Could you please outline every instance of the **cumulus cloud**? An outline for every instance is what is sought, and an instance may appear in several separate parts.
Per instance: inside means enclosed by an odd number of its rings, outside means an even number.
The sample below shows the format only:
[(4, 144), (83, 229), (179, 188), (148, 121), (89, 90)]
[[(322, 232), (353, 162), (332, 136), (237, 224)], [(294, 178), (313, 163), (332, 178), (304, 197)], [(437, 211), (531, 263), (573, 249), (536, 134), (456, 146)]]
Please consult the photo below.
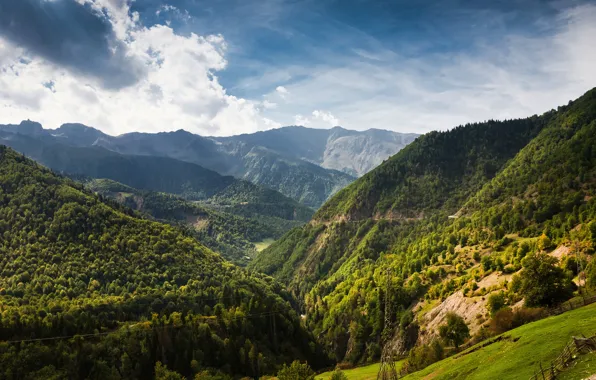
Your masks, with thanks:
[(329, 112), (322, 111), (318, 110), (316, 110), (311, 113), (314, 118), (329, 124), (331, 126), (338, 126), (340, 122), (339, 121), (336, 117)]
[(299, 114), (294, 116), (294, 125), (302, 126), (306, 126), (314, 128), (328, 128), (336, 126), (339, 126), (340, 122), (334, 115), (326, 111), (316, 110), (312, 112), (311, 117), (303, 116), (305, 115)]
[(310, 120), (306, 117), (302, 115), (298, 114), (300, 115), (295, 115), (294, 120), (294, 125), (301, 126), (307, 126), (310, 124)]
[[(193, 33), (183, 36), (175, 33), (173, 29), (164, 25), (144, 26), (140, 24), (138, 15), (130, 12), (128, 3), (123, 0), (80, 0), (44, 1), (24, 0), (24, 5), (2, 4), (0, 11), (0, 104), (2, 111), (2, 122), (17, 122), (23, 119), (39, 120), (45, 127), (54, 128), (65, 122), (79, 122), (116, 134), (133, 131), (151, 132), (184, 129), (202, 134), (217, 135), (250, 132), (275, 127), (278, 123), (261, 115), (262, 109), (274, 107), (272, 103), (255, 102), (229, 95), (215, 74), (228, 66), (225, 57), (227, 43), (221, 35), (200, 36)], [(47, 47), (36, 33), (48, 32)], [(24, 16), (36, 18), (26, 25)], [(28, 25), (38, 29), (26, 31)], [(90, 23), (90, 30), (85, 29), (85, 23)]]
[(286, 99), (287, 95), (289, 94), (288, 90), (283, 86), (278, 86), (275, 91), (276, 91), (279, 96), (283, 99)]
[(144, 74), (142, 63), (129, 54), (126, 44), (116, 38), (114, 29), (103, 13), (91, 11), (91, 6), (72, 1), (19, 0), (0, 2), (0, 34), (15, 44), (31, 52), (32, 55), (39, 56), (63, 67), (67, 67), (79, 73), (90, 75), (100, 78), (104, 86), (114, 88), (125, 87), (138, 81)]

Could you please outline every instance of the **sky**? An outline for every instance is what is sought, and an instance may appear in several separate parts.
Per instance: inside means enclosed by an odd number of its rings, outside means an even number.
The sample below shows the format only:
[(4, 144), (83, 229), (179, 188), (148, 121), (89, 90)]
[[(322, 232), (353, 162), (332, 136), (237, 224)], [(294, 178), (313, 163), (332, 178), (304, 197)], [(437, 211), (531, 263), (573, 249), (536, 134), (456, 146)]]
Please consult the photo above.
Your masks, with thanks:
[(568, 103), (596, 85), (596, 1), (530, 0), (416, 0), (50, 0), (0, 0), (0, 124), (15, 123), (28, 119), (41, 122), (45, 128), (56, 128), (67, 122), (83, 123), (113, 135), (135, 131), (154, 132), (183, 129), (203, 135), (225, 136), (293, 125), (328, 128), (338, 125), (355, 130), (374, 128), (420, 133), (447, 129), (470, 122), (531, 116)]

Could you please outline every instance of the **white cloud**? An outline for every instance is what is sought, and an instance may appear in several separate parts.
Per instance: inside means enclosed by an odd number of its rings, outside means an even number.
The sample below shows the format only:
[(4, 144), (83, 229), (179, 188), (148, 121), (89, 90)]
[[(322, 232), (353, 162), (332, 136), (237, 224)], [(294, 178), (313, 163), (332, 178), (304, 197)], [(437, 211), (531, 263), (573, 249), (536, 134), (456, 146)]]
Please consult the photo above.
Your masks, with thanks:
[(307, 126), (310, 124), (310, 120), (306, 117), (302, 115), (295, 115), (294, 120), (294, 125), (301, 126)]
[(266, 109), (273, 109), (277, 108), (277, 103), (268, 101), (269, 100), (264, 100), (262, 103), (263, 108)]
[(340, 125), (339, 119), (329, 112), (320, 110), (316, 110), (311, 113), (311, 117), (307, 117), (301, 114), (295, 115), (294, 118), (294, 125), (303, 126), (307, 126), (313, 128), (328, 128)]
[(289, 91), (283, 86), (278, 86), (275, 91), (276, 91), (279, 96), (283, 99), (286, 99), (287, 95), (288, 97)]
[(340, 124), (339, 120), (333, 115), (329, 112), (322, 111), (318, 110), (316, 110), (311, 113), (314, 118), (326, 123), (332, 127), (337, 126)]
[[(125, 44), (131, 59), (142, 61), (147, 74), (135, 84), (116, 91), (102, 88), (97, 79), (82, 76), (55, 65), (38, 57), (30, 56), (20, 48), (0, 39), (0, 95), (1, 123), (9, 122), (16, 123), (24, 119), (38, 120), (47, 128), (54, 128), (66, 122), (80, 122), (103, 130), (108, 133), (117, 134), (133, 131), (151, 132), (184, 129), (197, 133), (211, 135), (225, 135), (250, 132), (280, 126), (277, 122), (261, 115), (262, 109), (271, 109), (276, 106), (271, 102), (255, 102), (229, 95), (219, 82), (215, 73), (226, 68), (226, 42), (221, 35), (200, 36), (195, 34), (185, 36), (177, 35), (169, 26), (159, 25), (147, 28), (138, 23), (138, 15), (129, 16), (127, 1), (122, 0), (77, 0), (89, 4), (97, 11), (108, 15), (121, 42)], [(54, 86), (43, 86), (51, 82)]]
[[(300, 74), (286, 82), (285, 87), (292, 96), (292, 102), (283, 104), (266, 114), (283, 123), (312, 124), (314, 117), (307, 118), (300, 116), (301, 123), (292, 115), (309, 115), (314, 110), (324, 109), (327, 113), (340, 116), (342, 127), (354, 129), (380, 128), (406, 132), (425, 132), (482, 120), (524, 117), (545, 112), (578, 97), (596, 85), (596, 50), (593, 45), (596, 35), (596, 5), (586, 5), (564, 11), (555, 19), (549, 22), (550, 29), (533, 38), (513, 34), (505, 36), (498, 42), (489, 46), (479, 44), (466, 51), (406, 58), (391, 52), (370, 52), (376, 56), (384, 57), (383, 61), (363, 60), (361, 52), (351, 59), (330, 55), (327, 64), (312, 67), (309, 75)], [(339, 68), (336, 61), (343, 61)]]

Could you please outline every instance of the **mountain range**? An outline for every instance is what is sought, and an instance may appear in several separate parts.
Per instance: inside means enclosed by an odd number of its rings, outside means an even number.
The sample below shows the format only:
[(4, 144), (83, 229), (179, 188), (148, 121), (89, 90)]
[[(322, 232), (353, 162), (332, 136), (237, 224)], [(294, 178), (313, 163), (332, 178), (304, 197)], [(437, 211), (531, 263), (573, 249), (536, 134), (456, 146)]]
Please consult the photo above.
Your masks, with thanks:
[(229, 175), (271, 188), (309, 207), (318, 208), (332, 195), (371, 169), (415, 139), (419, 135), (398, 133), (372, 129), (363, 132), (351, 131), (338, 127), (328, 130), (311, 129), (302, 127), (288, 127), (250, 134), (227, 137), (204, 137), (183, 131), (156, 133), (130, 133), (118, 136), (110, 136), (96, 129), (79, 124), (65, 124), (54, 130), (43, 129), (38, 122), (24, 121), (17, 125), (0, 125), (0, 131), (4, 132), (4, 141), (10, 140), (8, 133), (28, 136), (39, 140), (38, 144), (58, 144), (81, 148), (99, 147), (124, 155), (164, 157), (195, 164), (223, 175)]
[[(162, 134), (129, 134), (120, 139), (80, 125), (67, 125), (50, 132), (32, 121), (0, 128), (0, 142), (84, 183), (55, 174), (9, 148), (0, 146), (0, 295), (0, 339), (22, 343), (19, 350), (0, 348), (0, 366), (11, 379), (33, 372), (34, 377), (143, 378), (162, 370), (164, 365), (185, 377), (232, 375), (258, 377), (278, 371), (282, 364), (299, 358), (319, 369), (335, 362), (347, 367), (379, 360), (383, 356), (406, 358), (401, 369), (410, 373), (459, 350), (466, 339), (470, 345), (546, 315), (562, 303), (596, 288), (596, 95), (596, 88), (564, 106), (529, 118), (473, 123), (423, 135), (330, 197), (317, 211), (272, 189), (196, 164), (200, 159), (224, 170), (240, 170), (248, 156), (267, 168), (268, 180), (290, 186), (275, 169), (282, 163), (345, 176), (366, 170), (358, 161), (346, 166), (341, 152), (329, 159), (330, 145), (320, 139), (344, 132), (336, 128), (311, 139), (313, 131), (295, 127), (233, 138), (202, 138), (182, 131)], [(257, 254), (255, 240), (280, 238)], [(72, 342), (53, 341), (27, 343), (32, 338), (71, 337)], [(210, 249), (215, 249), (247, 270), (227, 262)], [(508, 338), (504, 335), (480, 344), (480, 348)], [(452, 338), (450, 323), (458, 324), (460, 336)], [(80, 334), (91, 334), (89, 341), (75, 337)], [(283, 155), (276, 151), (291, 145)]]

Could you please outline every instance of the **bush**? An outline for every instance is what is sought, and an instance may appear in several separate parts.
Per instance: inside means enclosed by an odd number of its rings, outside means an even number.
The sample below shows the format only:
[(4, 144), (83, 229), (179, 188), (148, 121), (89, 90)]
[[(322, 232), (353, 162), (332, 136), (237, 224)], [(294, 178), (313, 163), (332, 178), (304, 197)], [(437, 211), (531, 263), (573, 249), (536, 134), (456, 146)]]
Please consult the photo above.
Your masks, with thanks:
[(544, 251), (550, 249), (552, 246), (553, 245), (551, 239), (545, 234), (543, 234), (539, 237), (538, 242), (538, 249), (542, 251)]
[(490, 330), (496, 334), (502, 333), (523, 325), (540, 319), (546, 316), (545, 308), (521, 308), (515, 311), (510, 308), (503, 308), (495, 313), (490, 322)]
[(573, 285), (570, 278), (564, 270), (557, 265), (558, 260), (544, 253), (540, 253), (527, 256), (522, 262), (524, 268), (520, 275), (520, 292), (525, 298), (525, 302), (526, 306), (553, 306), (570, 298), (573, 293)]
[(290, 366), (284, 365), (277, 375), (278, 380), (314, 380), (314, 371), (305, 363), (303, 364), (296, 360)]
[(433, 340), (430, 344), (417, 346), (410, 351), (402, 366), (401, 370), (402, 374), (406, 374), (418, 371), (444, 358), (444, 349), (439, 340)]
[(447, 320), (446, 324), (439, 327), (439, 333), (442, 338), (448, 343), (452, 343), (457, 350), (461, 344), (465, 341), (465, 339), (470, 337), (469, 329), (463, 318), (456, 314), (451, 312), (447, 314), (446, 318)]
[(491, 294), (488, 298), (487, 304), (487, 308), (490, 313), (491, 316), (495, 315), (494, 314), (505, 306), (505, 296), (503, 292), (498, 292), (500, 293), (495, 293)]
[(329, 378), (331, 380), (348, 380), (347, 376), (340, 370), (338, 369), (336, 369)]

